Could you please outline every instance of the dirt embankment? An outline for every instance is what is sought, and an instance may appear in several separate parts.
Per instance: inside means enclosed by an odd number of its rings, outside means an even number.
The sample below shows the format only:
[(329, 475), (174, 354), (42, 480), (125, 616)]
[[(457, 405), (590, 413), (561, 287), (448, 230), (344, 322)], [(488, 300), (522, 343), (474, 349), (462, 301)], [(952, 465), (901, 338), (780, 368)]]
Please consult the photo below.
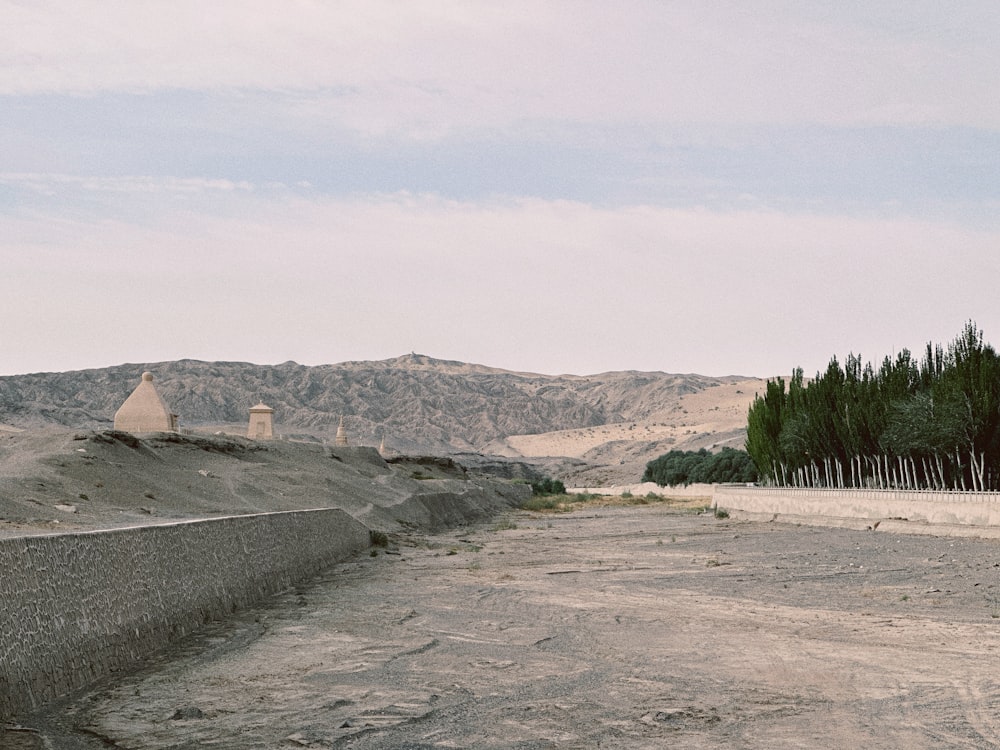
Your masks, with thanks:
[(492, 498), (499, 494), (499, 508), (512, 490), (510, 485), (470, 471), (447, 459), (399, 457), (385, 461), (374, 448), (337, 447), (282, 441), (255, 441), (232, 436), (157, 434), (140, 438), (123, 432), (43, 430), (0, 434), (0, 535), (62, 532), (161, 523), (187, 519), (313, 508), (340, 508), (372, 528), (395, 529), (401, 520), (427, 528), (470, 519), (462, 515), (453, 518), (439, 500), (456, 494), (467, 498), (470, 518), (487, 516), (495, 510)]
[(317, 580), (184, 644), (143, 671), (70, 703), (35, 725), (64, 748), (295, 747), (678, 748), (795, 747), (982, 748), (1000, 745), (1000, 681), (994, 671), (1000, 644), (1000, 548), (994, 540), (944, 538), (718, 519), (649, 505), (541, 516), (521, 512), (473, 530), (432, 535), (397, 534), (387, 551), (337, 566)]

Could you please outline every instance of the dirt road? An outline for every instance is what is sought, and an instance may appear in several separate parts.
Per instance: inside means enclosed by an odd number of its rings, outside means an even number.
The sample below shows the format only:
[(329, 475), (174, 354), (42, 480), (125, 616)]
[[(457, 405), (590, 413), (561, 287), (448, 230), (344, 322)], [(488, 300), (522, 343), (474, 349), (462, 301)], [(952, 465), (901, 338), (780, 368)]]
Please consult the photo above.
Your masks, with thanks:
[(725, 520), (649, 506), (599, 509), (552, 516), (517, 513), (496, 524), (444, 535), (395, 537), (389, 551), (338, 566), (314, 582), (187, 642), (140, 673), (83, 697), (36, 724), (57, 748), (426, 748), (439, 747), (516, 748), (800, 748), (804, 747), (983, 748), (1000, 746), (1000, 542)]

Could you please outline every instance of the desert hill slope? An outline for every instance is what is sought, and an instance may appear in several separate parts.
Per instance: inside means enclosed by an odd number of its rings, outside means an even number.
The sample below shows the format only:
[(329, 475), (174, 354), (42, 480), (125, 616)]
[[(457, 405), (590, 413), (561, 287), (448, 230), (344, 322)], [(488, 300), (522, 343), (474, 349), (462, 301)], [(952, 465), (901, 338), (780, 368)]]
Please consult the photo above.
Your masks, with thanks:
[[(526, 488), (469, 472), (447, 457), (396, 457), (386, 461), (372, 448), (327, 446), (289, 441), (256, 441), (241, 437), (157, 433), (139, 437), (115, 430), (95, 431), (51, 427), (0, 433), (0, 536), (163, 523), (187, 519), (325, 507), (339, 507), (372, 528), (395, 529), (400, 520), (425, 526), (448, 525), (462, 520), (448, 516), (453, 512), (488, 515), (497, 502), (514, 498)], [(442, 502), (442, 498), (467, 497), (467, 503)]]
[[(574, 460), (550, 463), (563, 474), (590, 474), (599, 467), (628, 467), (611, 472), (627, 481), (646, 461), (672, 447), (741, 446), (747, 406), (763, 381), (736, 376), (718, 377), (627, 371), (585, 376), (522, 373), (412, 354), (388, 360), (306, 366), (291, 362), (275, 365), (187, 360), (123, 365), (99, 369), (0, 377), (0, 424), (29, 429), (52, 425), (98, 430), (111, 428), (114, 413), (137, 383), (144, 369), (153, 372), (157, 389), (179, 418), (183, 429), (236, 432), (245, 430), (249, 407), (261, 400), (274, 408), (275, 431), (286, 436), (332, 441), (342, 415), (353, 444), (377, 446), (383, 438), (390, 449), (398, 452), (447, 454), (473, 452), (519, 457), (565, 457)], [(595, 474), (592, 481), (605, 481), (614, 477)]]

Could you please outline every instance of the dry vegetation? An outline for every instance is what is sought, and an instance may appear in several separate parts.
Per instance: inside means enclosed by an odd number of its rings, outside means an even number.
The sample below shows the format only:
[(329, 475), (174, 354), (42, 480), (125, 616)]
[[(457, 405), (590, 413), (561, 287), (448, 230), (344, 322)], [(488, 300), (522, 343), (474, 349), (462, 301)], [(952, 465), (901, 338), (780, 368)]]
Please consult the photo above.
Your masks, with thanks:
[(574, 493), (558, 495), (542, 495), (533, 497), (521, 507), (525, 510), (543, 513), (561, 513), (590, 508), (656, 505), (675, 511), (706, 512), (710, 498), (698, 497), (675, 497), (653, 493), (642, 495), (636, 495), (626, 492), (619, 495), (604, 495), (585, 493)]

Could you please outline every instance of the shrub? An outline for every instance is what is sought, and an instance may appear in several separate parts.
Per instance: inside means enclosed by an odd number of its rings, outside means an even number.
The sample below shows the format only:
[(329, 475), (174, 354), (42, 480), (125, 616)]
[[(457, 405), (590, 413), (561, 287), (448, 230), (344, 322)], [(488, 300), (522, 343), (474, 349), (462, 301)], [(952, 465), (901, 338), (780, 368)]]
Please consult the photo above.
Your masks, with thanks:
[(522, 508), (526, 510), (536, 511), (547, 510), (555, 510), (561, 505), (552, 495), (545, 495), (543, 496), (534, 496), (523, 504)]
[(562, 481), (546, 477), (546, 478), (532, 482), (531, 485), (534, 495), (538, 496), (553, 495), (562, 495), (566, 494), (566, 488)]

